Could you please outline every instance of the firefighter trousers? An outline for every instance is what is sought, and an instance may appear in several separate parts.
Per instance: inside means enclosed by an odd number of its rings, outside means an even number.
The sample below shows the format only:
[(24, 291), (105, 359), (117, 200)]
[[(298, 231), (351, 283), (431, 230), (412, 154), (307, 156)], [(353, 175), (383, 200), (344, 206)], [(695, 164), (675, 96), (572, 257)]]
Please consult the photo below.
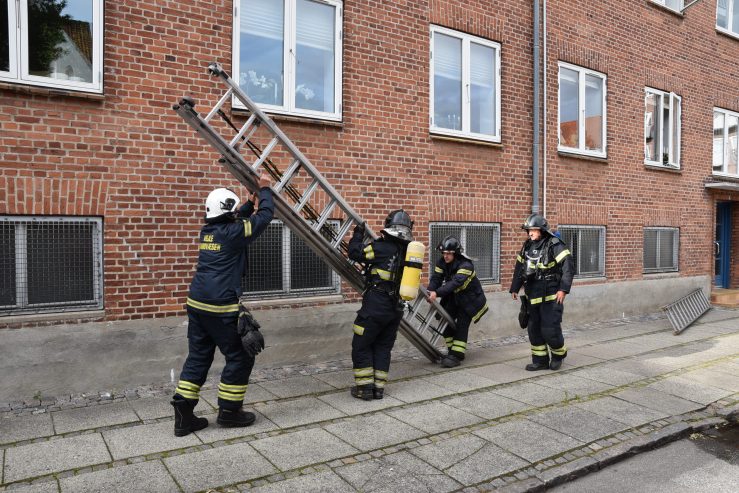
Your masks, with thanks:
[(455, 302), (444, 303), (442, 300), (442, 306), (448, 313), (455, 322), (456, 329), (447, 326), (443, 334), (449, 354), (454, 356), (461, 360), (465, 359), (469, 329), (472, 318), (463, 310), (458, 308)]
[(532, 351), (532, 363), (548, 364), (550, 359), (549, 352), (552, 360), (561, 360), (565, 358), (567, 353), (561, 327), (564, 305), (552, 300), (537, 304), (532, 304), (529, 308), (528, 334)]
[(368, 291), (364, 297), (362, 306), (358, 313), (353, 325), (354, 333), (352, 341), (352, 358), (355, 382), (357, 386), (374, 384), (376, 388), (384, 388), (388, 375), (391, 357), (391, 352), (397, 336), (398, 328), (403, 312), (399, 311), (393, 296), (377, 291)]
[(222, 317), (208, 315), (188, 309), (188, 331), (189, 353), (182, 370), (176, 392), (186, 399), (195, 400), (199, 398), (200, 387), (205, 383), (217, 346), (225, 358), (226, 362), (222, 372), (218, 390), (218, 402), (219, 408), (235, 410), (241, 408), (254, 362), (254, 357), (250, 357), (244, 350), (237, 332), (237, 315)]

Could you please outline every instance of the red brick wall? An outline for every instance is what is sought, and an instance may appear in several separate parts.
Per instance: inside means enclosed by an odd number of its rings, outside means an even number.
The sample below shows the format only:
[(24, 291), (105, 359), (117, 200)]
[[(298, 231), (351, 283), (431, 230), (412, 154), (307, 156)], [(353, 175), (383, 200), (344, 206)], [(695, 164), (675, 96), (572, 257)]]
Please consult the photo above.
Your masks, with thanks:
[[(96, 99), (0, 86), (0, 212), (12, 214), (80, 214), (104, 216), (105, 317), (111, 320), (180, 314), (197, 255), (196, 241), (205, 196), (212, 187), (237, 183), (216, 161), (217, 157), (170, 108), (186, 93), (204, 105), (215, 101), (221, 87), (206, 74), (207, 63), (219, 61), (230, 71), (232, 11), (231, 1), (161, 2), (133, 1), (105, 3), (104, 96)], [(427, 243), (429, 220), (501, 222), (501, 288), (508, 288), (514, 255), (524, 237), (518, 226), (531, 210), (532, 114), (532, 10), (530, 1), (435, 0), (371, 1), (344, 0), (343, 121), (341, 125), (278, 119), (279, 125), (376, 231), (388, 210), (402, 206), (414, 217), (418, 239)], [(607, 281), (641, 279), (642, 226), (679, 226), (681, 230), (680, 275), (709, 275), (712, 270), (711, 252), (713, 198), (702, 186), (711, 171), (712, 107), (719, 106), (738, 111), (737, 88), (739, 41), (715, 32), (715, 2), (700, 2), (680, 18), (644, 0), (625, 8), (622, 1), (548, 0), (548, 99), (546, 155), (548, 168), (546, 210), (550, 223), (607, 225)], [(432, 138), (429, 134), (429, 24), (440, 25), (499, 42), (502, 47), (502, 144), (489, 145)], [(605, 162), (572, 158), (557, 154), (557, 60), (567, 61), (608, 74), (608, 157)], [(643, 94), (646, 85), (683, 96), (682, 172), (647, 171), (643, 164)]]

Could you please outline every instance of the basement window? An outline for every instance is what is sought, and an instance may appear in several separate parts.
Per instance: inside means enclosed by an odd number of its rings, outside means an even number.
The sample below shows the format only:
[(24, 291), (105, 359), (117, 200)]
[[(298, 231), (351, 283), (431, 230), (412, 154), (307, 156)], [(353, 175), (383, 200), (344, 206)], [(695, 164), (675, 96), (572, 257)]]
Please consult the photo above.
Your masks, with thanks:
[(102, 218), (79, 218), (36, 216), (0, 216), (0, 315), (7, 315), (103, 309), (102, 241)]
[(0, 81), (86, 92), (102, 93), (103, 27), (103, 0), (0, 0)]
[[(281, 221), (273, 220), (267, 228), (248, 248), (246, 276), (242, 280), (243, 295), (247, 299), (281, 298), (338, 294), (340, 290), (340, 281), (337, 274)], [(338, 231), (338, 221), (330, 220), (326, 222)]]
[(437, 26), (431, 26), (430, 133), (498, 143), (501, 141), (500, 118), (500, 44), (481, 38)]
[(605, 277), (605, 237), (606, 229), (602, 226), (561, 226), (556, 230), (560, 235), (562, 240), (568, 247), (573, 257), (575, 268), (575, 278)]
[(463, 248), (463, 252), (473, 259), (476, 275), (482, 284), (494, 284), (500, 282), (500, 224), (494, 223), (430, 223), (430, 269), (432, 270), (441, 257), (441, 253), (437, 247), (446, 236), (453, 236), (459, 240)]
[(643, 272), (646, 274), (650, 273), (673, 272), (678, 271), (679, 228), (656, 227), (644, 228), (643, 263)]
[(645, 114), (644, 123), (645, 145), (645, 164), (649, 165), (680, 169), (681, 122), (681, 97), (671, 92), (666, 92), (650, 88), (645, 88)]
[[(241, 0), (234, 3), (233, 69), (234, 79), (248, 96), (265, 110), (274, 113), (337, 121), (341, 121), (342, 79), (342, 2), (337, 0)], [(234, 107), (243, 107), (238, 100), (234, 98)]]

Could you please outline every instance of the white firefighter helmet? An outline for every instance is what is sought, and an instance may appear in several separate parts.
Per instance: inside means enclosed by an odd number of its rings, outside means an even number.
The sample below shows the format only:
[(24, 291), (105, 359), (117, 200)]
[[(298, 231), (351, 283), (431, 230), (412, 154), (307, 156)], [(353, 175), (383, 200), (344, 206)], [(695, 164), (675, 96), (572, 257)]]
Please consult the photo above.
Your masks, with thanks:
[(222, 215), (235, 212), (240, 200), (238, 196), (231, 190), (227, 188), (217, 188), (210, 193), (207, 198), (205, 203), (206, 209), (206, 219), (213, 219), (222, 216)]

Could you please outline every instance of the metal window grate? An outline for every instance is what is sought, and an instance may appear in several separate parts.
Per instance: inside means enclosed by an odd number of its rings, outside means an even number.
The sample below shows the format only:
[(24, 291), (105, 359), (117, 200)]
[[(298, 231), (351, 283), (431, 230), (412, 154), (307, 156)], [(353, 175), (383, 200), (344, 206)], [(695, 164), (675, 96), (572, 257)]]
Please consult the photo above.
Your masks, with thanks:
[(495, 223), (431, 223), (430, 228), (431, 269), (435, 265), (441, 255), (437, 247), (446, 236), (451, 235), (459, 239), (467, 255), (473, 258), (477, 276), (483, 284), (490, 284), (499, 283), (500, 249), (500, 225)]
[(102, 288), (102, 220), (98, 218), (70, 218), (15, 216), (0, 216), (0, 315), (47, 312), (75, 311), (83, 309), (99, 309), (103, 307)]
[(678, 270), (679, 232), (679, 228), (644, 228), (644, 235), (643, 258), (643, 269), (644, 273), (674, 272)]
[(575, 277), (581, 278), (590, 277), (601, 277), (605, 276), (605, 235), (606, 231), (605, 227), (599, 226), (561, 226), (556, 230), (560, 233), (561, 238), (568, 247), (573, 256), (575, 267)]
[[(340, 283), (339, 278), (326, 263), (317, 256), (308, 246), (280, 221), (274, 220), (262, 235), (250, 245), (248, 252), (247, 274), (242, 280), (243, 295), (246, 299), (291, 297), (305, 295), (335, 294), (340, 292)], [(333, 227), (338, 228), (338, 221), (328, 221)]]

